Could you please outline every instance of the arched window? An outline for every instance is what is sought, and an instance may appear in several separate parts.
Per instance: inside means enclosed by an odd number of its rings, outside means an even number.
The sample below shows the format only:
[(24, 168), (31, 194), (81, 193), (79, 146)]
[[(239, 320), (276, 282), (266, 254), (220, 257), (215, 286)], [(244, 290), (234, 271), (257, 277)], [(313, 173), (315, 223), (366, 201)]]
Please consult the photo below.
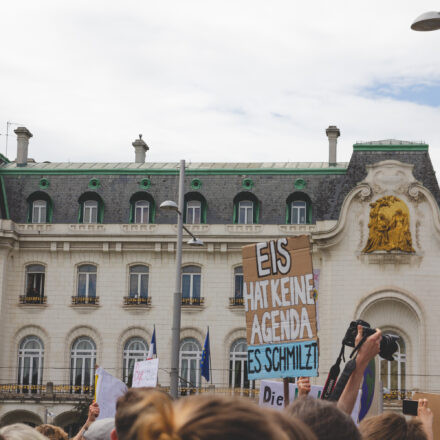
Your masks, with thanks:
[(201, 305), (201, 267), (191, 265), (183, 267), (182, 272), (182, 304), (187, 305)]
[(130, 279), (129, 294), (130, 298), (147, 298), (148, 296), (149, 266), (140, 265), (130, 266)]
[(388, 361), (380, 358), (380, 376), (382, 381), (382, 385), (384, 389), (384, 394), (393, 393), (391, 394), (397, 393), (397, 397), (400, 398), (400, 392), (406, 390), (406, 358), (405, 343), (401, 336), (400, 339), (396, 342), (398, 346), (398, 350), (393, 355), (395, 361)]
[(134, 365), (137, 361), (142, 361), (146, 360), (148, 353), (148, 345), (146, 341), (139, 337), (135, 337), (130, 339), (126, 342), (124, 346), (123, 357), (123, 381), (130, 387), (132, 384)]
[(180, 350), (180, 380), (181, 394), (192, 394), (200, 385), (200, 368), (199, 368), (201, 356), (201, 346), (198, 341), (193, 338), (187, 338), (181, 341)]
[(299, 192), (295, 192), (288, 197), (286, 201), (286, 224), (312, 224), (312, 204), (310, 199), (305, 193)]
[(259, 211), (260, 205), (258, 200), (255, 195), (249, 192), (242, 192), (235, 197), (234, 200), (233, 223), (240, 224), (258, 224), (259, 220)]
[(37, 191), (30, 195), (27, 200), (28, 204), (28, 223), (51, 223), (52, 219), (52, 202), (50, 196), (46, 193), (42, 191)]
[(36, 336), (27, 336), (20, 343), (18, 355), (18, 383), (20, 391), (26, 393), (35, 393), (39, 391), (42, 383), (44, 352), (44, 346), (41, 340)]
[(206, 224), (206, 219), (207, 205), (206, 200), (203, 195), (197, 192), (191, 192), (184, 195), (184, 223), (189, 224)]
[(70, 383), (72, 390), (72, 392), (80, 394), (91, 394), (94, 386), (94, 378), (96, 358), (96, 346), (92, 339), (88, 337), (81, 337), (76, 339), (72, 345), (71, 354), (71, 376)]
[(34, 264), (26, 266), (26, 274), (25, 297), (26, 303), (34, 303), (38, 304), (43, 302), (44, 295), (45, 273), (45, 266), (38, 264)]
[(75, 304), (97, 304), (96, 288), (97, 286), (97, 268), (95, 265), (87, 264), (82, 265), (78, 266), (77, 278), (77, 297), (73, 299)]
[(139, 191), (132, 195), (130, 199), (130, 215), (129, 222), (132, 223), (143, 224), (154, 223), (155, 217), (155, 202), (152, 196), (148, 193), (144, 191)]
[(247, 389), (256, 387), (254, 381), (248, 381), (247, 360), (247, 347), (246, 340), (243, 338), (237, 340), (231, 345), (230, 354), (229, 381), (229, 386), (232, 388), (247, 388)]
[(97, 193), (93, 192), (87, 192), (82, 194), (78, 201), (80, 205), (79, 215), (78, 219), (79, 223), (94, 224), (103, 222), (104, 204), (101, 197)]

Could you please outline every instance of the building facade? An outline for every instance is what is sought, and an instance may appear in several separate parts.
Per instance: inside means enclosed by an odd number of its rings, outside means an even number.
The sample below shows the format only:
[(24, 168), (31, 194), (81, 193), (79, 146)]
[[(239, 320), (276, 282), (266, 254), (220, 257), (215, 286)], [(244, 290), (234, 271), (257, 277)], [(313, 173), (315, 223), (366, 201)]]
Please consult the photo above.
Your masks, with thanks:
[[(398, 396), (401, 390), (437, 391), (440, 384), (435, 368), (440, 357), (440, 344), (433, 329), (440, 310), (438, 295), (440, 252), (440, 192), (426, 144), (392, 140), (354, 144), (350, 163), (336, 163), (337, 127), (328, 127), (330, 162), (314, 163), (191, 163), (186, 169), (184, 223), (205, 245), (199, 249), (184, 244), (182, 272), (182, 314), (180, 378), (181, 394), (205, 390), (251, 394), (258, 385), (248, 381), (242, 284), (241, 249), (246, 244), (306, 233), (311, 237), (318, 295), (320, 357), (320, 376), (313, 381), (323, 385), (327, 372), (339, 353), (341, 340), (351, 320), (361, 318), (385, 331), (401, 336), (395, 362), (376, 360), (377, 385), (381, 381), (386, 393)], [(13, 163), (2, 156), (0, 168), (0, 424), (22, 421), (38, 424), (47, 418), (65, 427), (76, 423), (75, 406), (92, 392), (94, 367), (98, 365), (130, 384), (134, 362), (146, 357), (154, 328), (160, 362), (159, 381), (165, 388), (169, 383), (172, 302), (176, 259), (176, 219), (173, 213), (158, 209), (163, 200), (177, 200), (178, 164), (145, 162), (147, 146), (141, 138), (133, 142), (137, 157), (134, 163), (37, 163), (28, 158), (29, 130), (20, 127), (17, 132), (17, 158)], [(199, 362), (208, 325), (211, 339), (212, 385), (200, 378)]]

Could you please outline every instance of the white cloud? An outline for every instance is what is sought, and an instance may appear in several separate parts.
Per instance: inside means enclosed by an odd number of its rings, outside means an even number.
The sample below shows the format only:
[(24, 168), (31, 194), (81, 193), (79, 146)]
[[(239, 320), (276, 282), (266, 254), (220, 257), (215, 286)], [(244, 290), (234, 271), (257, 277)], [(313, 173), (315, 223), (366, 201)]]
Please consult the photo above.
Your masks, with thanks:
[[(4, 42), (0, 62), (0, 133), (4, 133), (7, 120), (25, 124), (34, 134), (30, 147), (30, 155), (40, 161), (133, 161), (134, 155), (131, 143), (141, 132), (151, 148), (147, 157), (152, 161), (176, 161), (182, 158), (193, 161), (324, 161), (328, 158), (325, 128), (334, 123), (341, 129), (339, 160), (349, 160), (352, 145), (355, 141), (394, 138), (428, 141), (435, 168), (440, 169), (440, 134), (438, 127), (440, 108), (365, 96), (361, 90), (376, 83), (407, 84), (437, 82), (440, 77), (440, 59), (438, 48), (440, 32), (415, 33), (409, 27), (414, 18), (422, 12), (439, 9), (438, 1), (362, 2), (335, 0), (331, 2), (264, 1), (136, 1), (81, 1), (10, 2), (3, 5), (0, 41)], [(15, 156), (15, 139), (9, 138), (9, 157)], [(0, 136), (0, 151), (4, 153), (4, 138)]]

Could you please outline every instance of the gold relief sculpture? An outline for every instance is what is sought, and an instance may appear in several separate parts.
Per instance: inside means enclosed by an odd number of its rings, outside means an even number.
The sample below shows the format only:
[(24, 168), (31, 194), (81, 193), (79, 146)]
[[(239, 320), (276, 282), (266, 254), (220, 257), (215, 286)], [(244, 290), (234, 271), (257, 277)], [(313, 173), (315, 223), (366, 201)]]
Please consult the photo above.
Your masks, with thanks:
[(412, 246), (412, 242), (411, 233), (409, 227), (409, 210), (404, 202), (394, 196), (385, 196), (370, 204), (369, 233), (369, 238), (363, 252), (368, 253), (378, 250), (390, 251), (393, 250), (398, 250), (406, 252), (415, 252)]

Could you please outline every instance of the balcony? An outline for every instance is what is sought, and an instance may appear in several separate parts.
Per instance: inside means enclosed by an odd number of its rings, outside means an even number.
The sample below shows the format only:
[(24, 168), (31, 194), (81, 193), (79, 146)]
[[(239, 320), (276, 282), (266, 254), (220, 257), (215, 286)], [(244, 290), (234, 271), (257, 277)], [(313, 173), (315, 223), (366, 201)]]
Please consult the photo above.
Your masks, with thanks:
[(124, 305), (127, 306), (151, 306), (151, 297), (133, 297), (125, 296), (124, 299)]
[(200, 306), (204, 305), (204, 297), (195, 297), (191, 298), (182, 298), (182, 306)]
[(46, 304), (46, 297), (44, 296), (36, 296), (20, 295), (19, 298), (19, 303), (22, 304), (30, 304), (34, 305), (39, 304)]
[(229, 305), (233, 307), (237, 307), (244, 306), (244, 302), (243, 297), (230, 297), (229, 300)]
[(72, 296), (72, 305), (99, 305), (99, 297), (88, 297)]

